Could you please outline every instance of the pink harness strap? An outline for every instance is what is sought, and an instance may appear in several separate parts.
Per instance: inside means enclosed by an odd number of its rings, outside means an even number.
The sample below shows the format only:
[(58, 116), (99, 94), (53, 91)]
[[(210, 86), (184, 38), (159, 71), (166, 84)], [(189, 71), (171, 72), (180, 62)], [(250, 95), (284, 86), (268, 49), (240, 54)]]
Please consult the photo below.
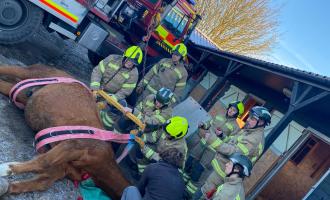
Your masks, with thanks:
[(24, 80), (16, 84), (11, 90), (9, 94), (9, 97), (14, 104), (18, 107), (22, 109), (24, 109), (25, 106), (21, 103), (16, 101), (17, 95), (23, 90), (30, 87), (36, 86), (40, 86), (52, 84), (65, 83), (78, 83), (90, 91), (90, 89), (83, 83), (77, 80), (72, 78), (60, 77), (52, 77), (48, 78), (30, 79), (28, 79)]
[(49, 128), (42, 130), (36, 134), (35, 139), (36, 150), (40, 153), (40, 149), (46, 145), (52, 143), (66, 140), (71, 139), (93, 139), (105, 141), (109, 141), (119, 143), (128, 143), (132, 136), (129, 134), (118, 134), (111, 131), (107, 131), (100, 129), (92, 127), (84, 126), (59, 126), (55, 127)]

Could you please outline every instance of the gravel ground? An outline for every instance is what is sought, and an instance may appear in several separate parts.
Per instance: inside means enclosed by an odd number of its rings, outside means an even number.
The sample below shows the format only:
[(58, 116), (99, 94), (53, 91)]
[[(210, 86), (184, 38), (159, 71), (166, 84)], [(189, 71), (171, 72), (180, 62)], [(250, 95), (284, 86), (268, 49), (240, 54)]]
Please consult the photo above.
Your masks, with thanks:
[[(83, 82), (88, 83), (91, 71), (93, 67), (89, 62), (87, 55), (87, 50), (71, 41), (64, 41), (55, 33), (50, 34), (42, 28), (27, 41), (19, 45), (7, 46), (0, 46), (0, 65), (8, 64), (9, 65), (21, 65), (21, 66), (39, 63), (50, 65), (68, 72)], [(25, 161), (33, 158), (36, 154), (32, 145), (34, 133), (25, 123), (23, 112), (10, 103), (7, 97), (0, 95), (0, 163), (12, 161)], [(0, 199), (7, 200), (30, 200), (34, 199), (43, 200), (52, 200), (73, 199), (77, 199), (77, 191), (69, 180), (63, 180), (55, 183), (49, 190), (42, 192), (25, 193), (25, 194), (0, 197)], [(10, 177), (9, 180), (19, 180), (23, 178), (31, 177), (31, 174), (25, 174), (25, 175)]]
[[(50, 65), (67, 72), (74, 76), (80, 80), (85, 82), (89, 82), (90, 73), (92, 72), (93, 66), (91, 65), (87, 56), (87, 49), (78, 45), (74, 42), (70, 40), (64, 40), (55, 33), (48, 33), (42, 26), (29, 40), (23, 43), (16, 45), (0, 45), (0, 55), (6, 57), (5, 61), (9, 64), (15, 64), (19, 62), (21, 66), (22, 64), (29, 65), (39, 63)], [(0, 63), (5, 63), (0, 60)]]

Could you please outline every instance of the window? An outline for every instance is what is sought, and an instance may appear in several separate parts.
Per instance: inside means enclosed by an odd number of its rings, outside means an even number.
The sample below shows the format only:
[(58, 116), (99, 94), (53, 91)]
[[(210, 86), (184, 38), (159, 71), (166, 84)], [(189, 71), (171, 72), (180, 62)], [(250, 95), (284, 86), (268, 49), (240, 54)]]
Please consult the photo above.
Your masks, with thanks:
[(210, 72), (207, 73), (207, 74), (200, 83), (201, 85), (202, 86), (207, 90), (211, 88), (213, 86), (217, 79), (217, 76), (214, 74)]
[(246, 94), (245, 92), (241, 90), (237, 87), (233, 85), (230, 86), (230, 87), (220, 99), (220, 101), (223, 107), (226, 108), (229, 104), (230, 103), (234, 101), (243, 101), (244, 97), (245, 99)]
[(181, 37), (182, 34), (189, 20), (188, 16), (183, 13), (177, 6), (176, 6), (172, 8), (165, 17), (163, 21), (163, 25), (171, 32), (177, 37)]
[(315, 145), (316, 143), (317, 145), (317, 140), (314, 138), (312, 137), (308, 139), (304, 144), (301, 149), (300, 149), (292, 156), (291, 161), (296, 165), (298, 165), (305, 157), (313, 148)]

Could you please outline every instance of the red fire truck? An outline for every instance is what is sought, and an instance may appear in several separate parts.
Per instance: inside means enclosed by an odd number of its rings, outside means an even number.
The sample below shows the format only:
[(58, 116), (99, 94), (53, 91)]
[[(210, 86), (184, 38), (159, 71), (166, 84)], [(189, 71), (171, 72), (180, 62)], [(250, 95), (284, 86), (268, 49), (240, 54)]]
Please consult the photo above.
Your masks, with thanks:
[[(120, 53), (130, 45), (135, 44), (139, 44), (145, 35), (150, 35), (148, 50), (148, 56), (159, 56), (170, 51), (173, 46), (187, 39), (197, 24), (200, 18), (196, 13), (193, 0), (0, 0), (0, 44), (14, 44), (25, 40), (42, 24), (50, 31), (55, 31), (65, 38), (72, 39), (89, 50), (89, 57), (93, 64), (97, 64), (100, 59), (112, 53)], [(160, 17), (159, 23), (154, 23), (157, 12)], [(152, 24), (158, 24), (151, 28)]]

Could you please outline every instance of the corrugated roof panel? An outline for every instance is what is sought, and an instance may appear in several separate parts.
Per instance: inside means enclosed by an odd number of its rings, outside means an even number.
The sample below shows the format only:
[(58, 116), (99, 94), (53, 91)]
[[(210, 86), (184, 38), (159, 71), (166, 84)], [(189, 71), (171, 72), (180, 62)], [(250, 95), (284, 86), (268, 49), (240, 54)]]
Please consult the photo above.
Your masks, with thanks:
[(197, 45), (209, 48), (214, 50), (218, 50), (219, 48), (206, 36), (199, 30), (197, 29), (195, 29), (192, 33), (189, 39), (191, 42)]

